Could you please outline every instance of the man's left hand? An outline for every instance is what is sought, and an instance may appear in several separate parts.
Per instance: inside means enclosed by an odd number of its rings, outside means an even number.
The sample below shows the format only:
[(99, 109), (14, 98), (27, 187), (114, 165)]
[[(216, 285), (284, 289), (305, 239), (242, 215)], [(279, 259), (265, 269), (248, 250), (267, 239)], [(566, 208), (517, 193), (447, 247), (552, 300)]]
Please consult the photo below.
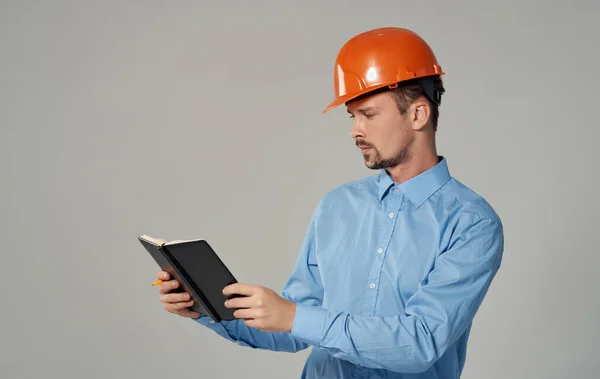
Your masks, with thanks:
[(296, 309), (296, 304), (288, 300), (281, 297), (272, 290), (264, 287), (238, 283), (234, 283), (224, 288), (223, 293), (226, 295), (238, 294), (246, 297), (231, 298), (224, 303), (227, 308), (238, 308), (234, 313), (235, 318), (244, 319), (244, 325), (265, 331), (276, 332), (291, 332), (294, 320)]

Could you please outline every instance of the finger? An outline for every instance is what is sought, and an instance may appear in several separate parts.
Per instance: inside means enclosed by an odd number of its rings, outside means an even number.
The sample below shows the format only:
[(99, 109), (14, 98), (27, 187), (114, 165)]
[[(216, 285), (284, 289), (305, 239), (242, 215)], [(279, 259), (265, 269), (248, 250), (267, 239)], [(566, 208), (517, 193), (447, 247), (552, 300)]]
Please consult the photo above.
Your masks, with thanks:
[(159, 279), (165, 281), (170, 279), (170, 275), (165, 271), (161, 270), (162, 271), (158, 271), (157, 275), (157, 279)]
[(227, 295), (238, 294), (246, 296), (251, 296), (257, 291), (258, 287), (259, 286), (255, 286), (241, 283), (234, 283), (227, 286), (223, 289), (223, 294)]
[(186, 302), (190, 300), (191, 300), (191, 298), (189, 294), (184, 292), (182, 293), (175, 293), (161, 294), (160, 297), (160, 301), (164, 303), (173, 303)]
[(176, 313), (181, 310), (184, 309), (188, 308), (193, 305), (193, 301), (188, 301), (188, 302), (168, 303), (164, 303), (164, 308), (168, 311), (172, 313)]
[(224, 304), (226, 308), (250, 308), (254, 306), (255, 307), (259, 306), (253, 297), (237, 297), (239, 298), (234, 298), (226, 300)]
[(234, 317), (241, 319), (254, 319), (258, 318), (263, 315), (262, 310), (254, 308), (250, 308), (248, 309), (240, 309), (236, 310), (233, 314)]
[(162, 283), (159, 288), (159, 293), (164, 294), (168, 293), (179, 287), (179, 284), (177, 280), (171, 280)]

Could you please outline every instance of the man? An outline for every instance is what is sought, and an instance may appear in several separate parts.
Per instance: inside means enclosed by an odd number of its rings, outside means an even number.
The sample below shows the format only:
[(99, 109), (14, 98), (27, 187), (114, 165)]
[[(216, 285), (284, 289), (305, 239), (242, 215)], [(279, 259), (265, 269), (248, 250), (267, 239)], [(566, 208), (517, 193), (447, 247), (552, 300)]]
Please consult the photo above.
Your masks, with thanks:
[(223, 293), (246, 295), (227, 301), (226, 306), (237, 309), (236, 320), (214, 323), (209, 317), (190, 312), (189, 296), (169, 292), (178, 286), (162, 270), (157, 277), (166, 281), (160, 287), (160, 297), (166, 310), (193, 319), (227, 339), (252, 348), (294, 352), (313, 346), (301, 378), (459, 378), (465, 363), (467, 342), (473, 319), (501, 263), (504, 242), (502, 223), (490, 205), (480, 196), (450, 175), (446, 159), (436, 153), (435, 136), (438, 123), (438, 109), (444, 89), (440, 78), (443, 73), (427, 43), (412, 31), (398, 28), (381, 28), (357, 35), (343, 46), (336, 60), (334, 81), (336, 98), (323, 112), (345, 103), (353, 122), (352, 135), (361, 151), (367, 166), (380, 173), (336, 187), (321, 199), (311, 219), (296, 264), (280, 296), (268, 288), (240, 283), (227, 286)]

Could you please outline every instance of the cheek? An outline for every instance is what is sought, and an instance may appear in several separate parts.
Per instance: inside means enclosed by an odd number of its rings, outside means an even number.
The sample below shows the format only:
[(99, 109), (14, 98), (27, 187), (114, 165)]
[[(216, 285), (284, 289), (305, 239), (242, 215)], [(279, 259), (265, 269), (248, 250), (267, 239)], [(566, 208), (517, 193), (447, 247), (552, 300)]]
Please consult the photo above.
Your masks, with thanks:
[(370, 128), (370, 138), (367, 136), (369, 140), (373, 143), (381, 155), (388, 155), (394, 153), (406, 143), (409, 136), (397, 120), (385, 120), (381, 120), (373, 123)]

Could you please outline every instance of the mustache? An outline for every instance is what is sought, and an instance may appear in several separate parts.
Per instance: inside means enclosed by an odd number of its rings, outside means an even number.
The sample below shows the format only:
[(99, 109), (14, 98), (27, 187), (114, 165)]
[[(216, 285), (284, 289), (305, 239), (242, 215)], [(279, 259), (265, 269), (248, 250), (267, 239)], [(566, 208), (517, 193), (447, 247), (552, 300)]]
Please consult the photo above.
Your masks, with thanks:
[(357, 147), (367, 147), (372, 148), (375, 147), (371, 144), (365, 141), (360, 140), (356, 140), (355, 144), (356, 144)]

